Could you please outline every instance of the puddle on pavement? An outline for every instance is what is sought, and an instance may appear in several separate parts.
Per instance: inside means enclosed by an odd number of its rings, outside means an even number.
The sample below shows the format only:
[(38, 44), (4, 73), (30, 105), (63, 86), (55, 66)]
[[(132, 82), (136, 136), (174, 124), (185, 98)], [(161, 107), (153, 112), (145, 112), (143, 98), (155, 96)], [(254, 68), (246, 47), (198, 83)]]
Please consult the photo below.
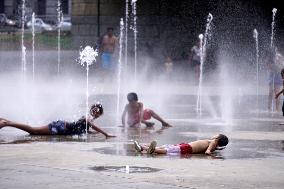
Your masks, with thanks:
[(164, 158), (176, 158), (181, 159), (179, 158), (198, 159), (255, 159), (259, 158), (280, 157), (284, 157), (283, 148), (284, 144), (283, 141), (260, 141), (238, 140), (234, 140), (232, 144), (225, 149), (221, 151), (216, 151), (210, 156), (203, 154), (185, 154), (183, 155), (179, 154), (173, 155), (175, 154), (168, 155), (154, 154), (150, 155), (146, 154), (142, 154), (136, 151), (133, 144), (115, 144), (111, 147), (97, 148), (95, 151), (102, 154), (106, 154), (126, 156), (139, 156), (143, 157)]
[(105, 141), (105, 137), (102, 135), (88, 135), (86, 138), (86, 135), (80, 135), (82, 136), (74, 135), (65, 135), (67, 136), (61, 135), (56, 136), (54, 135), (25, 135), (21, 136), (11, 136), (3, 137), (3, 139), (0, 139), (0, 145), (3, 144), (24, 144), (38, 142), (101, 142)]
[(95, 166), (91, 168), (92, 170), (97, 171), (112, 172), (129, 173), (151, 173), (161, 171), (162, 169), (153, 168), (149, 167), (145, 167), (131, 166)]

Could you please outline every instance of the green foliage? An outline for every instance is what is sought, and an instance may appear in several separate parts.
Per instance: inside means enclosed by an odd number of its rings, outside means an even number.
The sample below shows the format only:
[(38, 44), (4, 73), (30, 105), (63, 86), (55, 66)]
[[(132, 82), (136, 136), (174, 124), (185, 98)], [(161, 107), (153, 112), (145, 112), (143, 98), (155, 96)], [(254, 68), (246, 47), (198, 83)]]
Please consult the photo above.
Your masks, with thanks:
[[(58, 37), (56, 32), (50, 32), (48, 33), (36, 33), (35, 36), (35, 48), (46, 49), (57, 49), (58, 43)], [(10, 44), (4, 46), (9, 46), (13, 48), (9, 50), (14, 50), (18, 49), (13, 47), (19, 46), (21, 41), (21, 33), (15, 33), (9, 34), (7, 33), (3, 34), (4, 33), (0, 34), (0, 44), (1, 42), (0, 48), (1, 50), (2, 45), (6, 44)], [(72, 48), (72, 35), (69, 33), (63, 33), (60, 37), (61, 49), (64, 50), (68, 50)], [(25, 33), (24, 38), (24, 42), (26, 47), (30, 47), (32, 43), (32, 34), (30, 33)]]

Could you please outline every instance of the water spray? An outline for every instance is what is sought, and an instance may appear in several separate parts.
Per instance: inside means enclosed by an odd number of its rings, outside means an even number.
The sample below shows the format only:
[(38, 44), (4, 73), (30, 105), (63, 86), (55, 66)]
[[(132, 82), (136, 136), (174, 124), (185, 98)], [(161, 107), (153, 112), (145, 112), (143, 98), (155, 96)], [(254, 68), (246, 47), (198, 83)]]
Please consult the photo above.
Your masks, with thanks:
[(33, 11), (32, 16), (32, 70), (33, 76), (32, 74), (33, 78), (33, 82), (34, 81), (35, 73), (35, 63), (34, 59), (35, 51), (35, 14)]
[(87, 132), (88, 116), (88, 109), (89, 89), (89, 66), (91, 66), (95, 61), (96, 63), (96, 57), (98, 56), (98, 52), (97, 48), (95, 51), (92, 47), (88, 46), (87, 46), (82, 50), (80, 51), (79, 62), (80, 65), (84, 67), (85, 65), (86, 67), (86, 116), (85, 114), (86, 122), (86, 134), (87, 136)]
[(126, 0), (125, 5), (125, 50), (124, 48), (125, 52), (125, 66), (127, 69), (128, 61), (128, 51), (127, 53), (128, 49), (128, 25), (129, 13), (128, 15), (129, 9), (129, 2), (130, 1)]
[(57, 5), (57, 25), (58, 29), (57, 27), (58, 36), (57, 37), (58, 47), (57, 51), (58, 49), (58, 60), (57, 73), (59, 76), (60, 71), (60, 67), (61, 59), (60, 55), (61, 47), (61, 42), (60, 44), (61, 36), (61, 27), (62, 17), (61, 2), (62, 1), (58, 0)]
[(203, 73), (204, 61), (205, 57), (206, 47), (208, 42), (207, 38), (208, 40), (209, 33), (211, 29), (211, 24), (213, 19), (213, 15), (210, 13), (209, 12), (207, 19), (206, 29), (205, 32), (204, 37), (203, 34), (200, 34), (199, 37), (201, 49), (200, 62), (200, 67), (199, 84), (198, 90), (197, 105), (197, 109), (199, 112), (200, 117), (202, 114), (202, 91)]
[(254, 28), (253, 34), (254, 40), (255, 38), (256, 52), (256, 75), (257, 79), (256, 77), (257, 82), (256, 86), (257, 98), (257, 113), (259, 109), (259, 50), (258, 35), (258, 31), (255, 29)]
[(120, 47), (119, 52), (118, 67), (117, 82), (117, 105), (116, 112), (117, 110), (116, 120), (117, 118), (116, 122), (118, 122), (119, 115), (120, 99), (120, 94), (121, 82), (121, 78), (122, 62), (122, 55), (123, 45), (122, 47), (123, 43), (123, 39), (124, 35), (123, 37), (124, 24), (123, 20), (121, 17), (120, 24), (120, 34), (119, 43)]
[(134, 70), (135, 84), (137, 84), (137, 18), (136, 14), (137, 14), (136, 8), (136, 4), (137, 0), (132, 0), (131, 2), (132, 8), (133, 20), (133, 24), (132, 28), (134, 35)]
[(24, 41), (25, 25), (25, 0), (22, 0), (22, 20), (21, 25), (22, 23), (21, 28), (21, 45), (22, 59), (21, 64), (22, 62), (22, 73), (23, 77), (25, 77), (26, 69), (26, 47), (24, 45)]
[(272, 17), (271, 32), (271, 45), (270, 43), (271, 49), (274, 45), (273, 43), (274, 41), (275, 24), (275, 18), (277, 11), (277, 9), (275, 8), (273, 8), (272, 13), (273, 13)]

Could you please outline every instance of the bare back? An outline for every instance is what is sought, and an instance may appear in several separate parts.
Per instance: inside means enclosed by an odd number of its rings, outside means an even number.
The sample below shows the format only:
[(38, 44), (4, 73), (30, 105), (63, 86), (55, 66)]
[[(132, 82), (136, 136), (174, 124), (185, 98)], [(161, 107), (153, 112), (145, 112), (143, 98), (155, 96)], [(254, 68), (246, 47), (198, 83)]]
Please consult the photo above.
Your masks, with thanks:
[(128, 116), (128, 125), (132, 126), (138, 123), (140, 123), (141, 119), (141, 112), (143, 108), (143, 104), (139, 102), (132, 102), (130, 103), (126, 106), (126, 110), (128, 115), (127, 118)]
[(140, 110), (143, 104), (139, 102), (131, 102), (133, 103), (129, 103), (127, 106), (127, 109), (128, 117), (131, 117), (140, 113)]
[(196, 141), (189, 143), (191, 145), (192, 149), (192, 153), (196, 154), (197, 153), (205, 153), (205, 152), (209, 146), (211, 141), (209, 140), (199, 140), (197, 141)]

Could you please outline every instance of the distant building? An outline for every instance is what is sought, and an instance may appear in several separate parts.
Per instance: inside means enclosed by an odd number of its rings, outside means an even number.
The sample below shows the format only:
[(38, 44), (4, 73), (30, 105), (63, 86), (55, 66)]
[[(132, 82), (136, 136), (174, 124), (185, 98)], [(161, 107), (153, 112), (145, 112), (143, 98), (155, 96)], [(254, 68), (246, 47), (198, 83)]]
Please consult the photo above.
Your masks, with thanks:
[[(56, 21), (57, 17), (57, 10), (58, 0), (25, 0), (26, 8), (25, 10), (27, 17), (30, 17), (33, 11), (38, 16), (36, 17), (40, 17), (47, 21), (54, 22)], [(21, 10), (23, 0), (1, 0), (0, 3), (0, 13), (4, 13), (9, 17), (17, 17), (21, 16)], [(71, 0), (60, 0), (61, 4), (61, 8), (65, 17), (70, 17), (71, 13)]]

